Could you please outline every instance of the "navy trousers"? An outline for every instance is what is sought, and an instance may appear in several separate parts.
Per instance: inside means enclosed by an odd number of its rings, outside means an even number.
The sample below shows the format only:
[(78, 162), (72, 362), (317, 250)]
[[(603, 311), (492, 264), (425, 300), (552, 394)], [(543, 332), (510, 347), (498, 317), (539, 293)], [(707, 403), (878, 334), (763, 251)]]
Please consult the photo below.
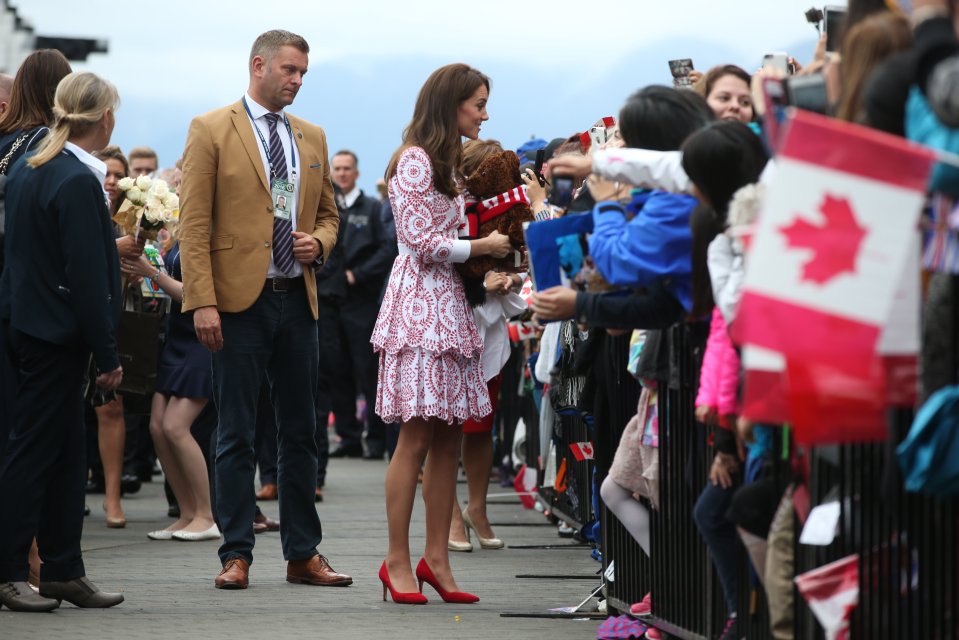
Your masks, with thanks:
[(268, 383), (277, 427), (278, 462), (277, 471), (282, 548), (285, 560), (294, 561), (312, 558), (322, 537), (321, 524), (313, 502), (317, 468), (314, 403), (318, 356), (316, 324), (312, 316), (304, 286), (297, 282), (290, 291), (277, 292), (267, 287), (251, 307), (241, 312), (220, 314), (225, 348), (213, 354), (213, 390), (219, 417), (215, 472), (217, 514), (224, 540), (218, 553), (223, 563), (236, 556), (252, 563), (254, 540), (252, 525), (255, 513), (254, 477), (255, 473), (254, 439), (257, 406), (261, 382), (265, 376)]
[(41, 579), (45, 581), (66, 581), (85, 576), (81, 550), (86, 474), (86, 450), (81, 387), (90, 352), (85, 347), (55, 345), (11, 328), (9, 335), (19, 376), (19, 385), (15, 403), (15, 419), (0, 466), (0, 512), (7, 519), (0, 528), (0, 582), (26, 582), (28, 574), (28, 557), (33, 538), (37, 537), (39, 552), (43, 560)]

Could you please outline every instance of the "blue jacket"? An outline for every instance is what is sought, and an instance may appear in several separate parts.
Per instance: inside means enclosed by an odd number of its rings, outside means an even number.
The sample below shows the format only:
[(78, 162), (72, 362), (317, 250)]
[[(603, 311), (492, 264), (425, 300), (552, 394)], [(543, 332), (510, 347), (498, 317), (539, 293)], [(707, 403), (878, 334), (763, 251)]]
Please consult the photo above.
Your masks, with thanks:
[(6, 229), (5, 244), (6, 262), (0, 296), (3, 302), (2, 316), (17, 330), (44, 341), (65, 346), (84, 346), (92, 351), (100, 372), (114, 371), (119, 365), (115, 334), (120, 312), (120, 271), (112, 224), (101, 185), (87, 167), (67, 150), (36, 169), (26, 164), (26, 158), (21, 158), (9, 171), (6, 186)]
[(606, 202), (597, 204), (593, 211), (594, 229), (589, 241), (590, 254), (596, 266), (608, 282), (615, 285), (640, 288), (659, 282), (689, 311), (692, 307), (691, 282), (691, 270), (692, 236), (690, 228), (690, 216), (698, 201), (693, 196), (654, 191), (645, 196), (645, 202), (631, 221), (626, 220), (623, 207), (616, 203)]

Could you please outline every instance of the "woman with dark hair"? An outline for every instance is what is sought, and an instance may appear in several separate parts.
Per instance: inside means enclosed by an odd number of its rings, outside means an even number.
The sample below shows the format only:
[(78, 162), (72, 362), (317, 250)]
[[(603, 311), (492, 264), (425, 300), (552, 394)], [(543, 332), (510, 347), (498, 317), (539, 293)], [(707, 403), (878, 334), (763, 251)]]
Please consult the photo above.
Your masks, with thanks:
[[(658, 191), (639, 193), (630, 207), (637, 215), (627, 221), (625, 206), (614, 200), (621, 189), (620, 185), (593, 175), (588, 182), (590, 192), (598, 204), (593, 211), (594, 231), (589, 241), (590, 253), (597, 268), (611, 284), (645, 289), (642, 293), (621, 297), (574, 291), (567, 287), (555, 287), (533, 295), (533, 309), (542, 320), (576, 319), (592, 326), (618, 328), (652, 328), (668, 326), (692, 309), (690, 271), (691, 237), (689, 223), (696, 201), (692, 196)], [(702, 97), (693, 92), (651, 85), (630, 96), (620, 115), (620, 134), (628, 146), (658, 151), (677, 151), (685, 139), (712, 121), (715, 116)], [(650, 299), (660, 297), (669, 303), (650, 306)]]
[(709, 206), (724, 224), (729, 203), (734, 193), (744, 185), (756, 182), (766, 166), (769, 156), (759, 137), (746, 125), (736, 122), (719, 122), (707, 127), (690, 137), (682, 146), (682, 166), (692, 183), (694, 196)]
[[(114, 393), (104, 394), (104, 400), (109, 400), (95, 407), (98, 427), (97, 437), (102, 465), (105, 520), (108, 528), (123, 528), (126, 524), (126, 518), (121, 505), (123, 458), (125, 442), (125, 423), (122, 397)], [(111, 145), (93, 154), (99, 159), (103, 161), (107, 169), (104, 184), (111, 216), (116, 214), (124, 197), (118, 186), (119, 180), (129, 175), (129, 163), (118, 146)], [(124, 490), (133, 492), (130, 488)]]
[[(29, 150), (35, 150), (53, 122), (53, 105), (56, 88), (61, 79), (71, 72), (70, 64), (61, 52), (50, 49), (34, 51), (22, 63), (14, 79), (8, 108), (0, 117), (0, 175), (6, 176), (18, 159)], [(15, 418), (13, 411), (16, 380), (16, 372), (7, 356), (6, 333), (0, 325), (0, 391), (2, 395), (0, 405), (0, 456), (6, 444), (8, 431)], [(4, 271), (5, 254), (4, 245), (4, 220), (0, 216), (0, 274)], [(7, 304), (0, 293), (0, 315)]]
[(768, 154), (756, 134), (745, 124), (733, 121), (717, 123), (691, 136), (683, 145), (683, 166), (693, 185), (693, 192), (702, 204), (693, 221), (694, 246), (699, 247), (693, 258), (693, 278), (694, 308), (706, 313), (712, 311), (710, 333), (703, 360), (696, 406), (696, 418), (704, 424), (713, 428), (716, 453), (709, 472), (709, 479), (693, 510), (693, 517), (709, 550), (725, 594), (728, 619), (721, 638), (739, 638), (743, 632), (737, 612), (740, 572), (745, 551), (734, 524), (726, 518), (733, 498), (743, 481), (741, 448), (735, 433), (736, 401), (740, 363), (727, 332), (727, 319), (721, 309), (730, 305), (714, 305), (714, 291), (718, 293), (730, 278), (735, 257), (721, 231), (726, 227), (727, 214), (733, 195), (743, 187), (757, 182), (768, 160)]
[[(386, 503), (390, 548), (379, 573), (385, 593), (388, 589), (395, 603), (424, 605), (428, 600), (421, 594), (423, 581), (432, 585), (446, 602), (473, 603), (479, 598), (459, 591), (449, 566), (448, 537), (463, 422), (492, 412), (480, 358), (483, 348), (460, 279), (451, 264), (481, 255), (504, 257), (512, 250), (508, 238), (498, 233), (476, 240), (459, 240), (456, 234), (465, 210), (461, 175), (462, 137), (477, 139), (483, 122), (488, 119), (489, 78), (465, 64), (452, 64), (434, 71), (421, 89), (400, 148), (394, 153), (385, 176), (395, 221), (399, 248), (371, 340), (380, 358), (376, 410), (385, 422), (401, 422), (400, 436), (386, 475)], [(425, 458), (423, 496), (426, 506), (426, 548), (414, 574), (410, 567), (409, 528), (418, 475)]]
[(746, 71), (735, 65), (719, 65), (711, 69), (695, 84), (694, 89), (704, 97), (718, 119), (745, 122), (752, 121), (754, 114), (750, 87), (751, 77)]

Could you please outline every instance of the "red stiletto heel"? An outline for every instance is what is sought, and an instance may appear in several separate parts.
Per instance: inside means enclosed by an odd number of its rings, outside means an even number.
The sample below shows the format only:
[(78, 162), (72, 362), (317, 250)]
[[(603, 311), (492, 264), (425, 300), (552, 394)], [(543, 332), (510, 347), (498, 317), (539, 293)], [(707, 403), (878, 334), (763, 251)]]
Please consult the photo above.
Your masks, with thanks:
[(447, 591), (442, 588), (424, 558), (421, 558), (417, 566), (415, 573), (419, 583), (419, 588), (421, 592), (424, 581), (432, 586), (446, 603), (469, 604), (475, 603), (479, 601), (479, 597), (469, 593), (456, 591)]
[(379, 578), (383, 586), (383, 601), (386, 602), (386, 594), (388, 590), (393, 601), (398, 604), (427, 604), (427, 598), (420, 593), (415, 593), (399, 592), (395, 591), (391, 583), (385, 561), (379, 571)]

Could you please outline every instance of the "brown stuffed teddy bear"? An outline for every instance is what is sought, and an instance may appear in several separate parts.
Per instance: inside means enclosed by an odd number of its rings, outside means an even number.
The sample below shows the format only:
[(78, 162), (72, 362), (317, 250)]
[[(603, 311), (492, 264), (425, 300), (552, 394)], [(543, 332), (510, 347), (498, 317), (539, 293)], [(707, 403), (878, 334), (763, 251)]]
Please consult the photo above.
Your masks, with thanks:
[(473, 239), (486, 237), (495, 230), (509, 237), (515, 252), (503, 259), (496, 259), (489, 256), (477, 256), (455, 266), (465, 281), (469, 302), (475, 306), (485, 298), (474, 289), (477, 279), (481, 290), (483, 277), (490, 271), (518, 272), (525, 268), (525, 238), (522, 223), (534, 221), (534, 218), (520, 177), (518, 156), (510, 150), (493, 154), (483, 160), (467, 179), (466, 186), (469, 193), (476, 201), (475, 205), (469, 206), (466, 211), (468, 230), (461, 237)]

